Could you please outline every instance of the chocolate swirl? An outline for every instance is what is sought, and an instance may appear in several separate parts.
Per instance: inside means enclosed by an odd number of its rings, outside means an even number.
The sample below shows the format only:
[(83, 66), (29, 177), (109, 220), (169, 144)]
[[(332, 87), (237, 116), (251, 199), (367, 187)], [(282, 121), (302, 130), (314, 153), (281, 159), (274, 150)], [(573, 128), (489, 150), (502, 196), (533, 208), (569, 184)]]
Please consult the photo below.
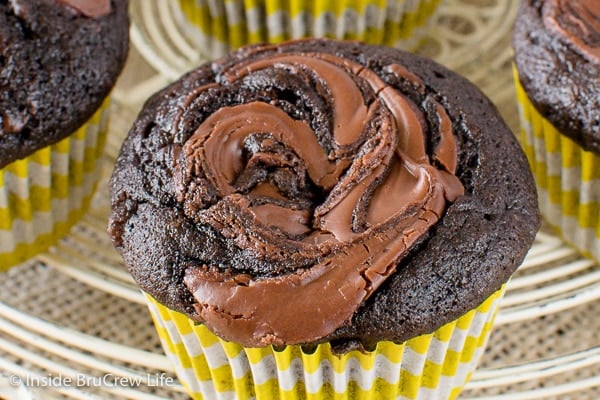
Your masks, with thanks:
[(111, 12), (111, 5), (110, 0), (54, 0), (59, 3), (70, 7), (87, 17), (94, 18), (98, 18), (107, 15)]
[[(258, 261), (270, 266), (262, 276), (208, 262), (186, 268), (184, 282), (196, 300), (195, 308), (202, 321), (219, 336), (248, 346), (257, 346), (308, 343), (324, 337), (349, 321), (359, 306), (393, 273), (400, 260), (439, 219), (449, 203), (464, 193), (462, 184), (455, 175), (457, 167), (457, 147), (450, 120), (443, 106), (431, 96), (419, 106), (384, 80), (405, 80), (422, 92), (426, 90), (421, 80), (397, 63), (389, 65), (379, 74), (356, 62), (327, 53), (313, 52), (273, 53), (271, 46), (252, 48), (250, 59), (231, 65), (215, 65), (220, 71), (215, 83), (207, 83), (191, 91), (173, 123), (174, 133), (189, 122), (189, 110), (198, 98), (220, 92), (236, 100), (235, 92), (251, 88), (256, 98), (215, 110), (206, 117), (188, 138), (174, 148), (175, 173), (173, 177), (176, 201), (181, 204), (187, 218), (224, 236), (229, 246), (239, 249), (249, 266)], [(294, 97), (292, 87), (282, 91), (279, 82), (285, 79), (313, 90), (314, 97)], [(329, 111), (332, 120), (325, 124), (319, 114)]]
[(600, 2), (597, 0), (553, 0), (544, 2), (543, 9), (544, 23), (550, 29), (563, 36), (574, 48), (594, 62), (600, 63)]

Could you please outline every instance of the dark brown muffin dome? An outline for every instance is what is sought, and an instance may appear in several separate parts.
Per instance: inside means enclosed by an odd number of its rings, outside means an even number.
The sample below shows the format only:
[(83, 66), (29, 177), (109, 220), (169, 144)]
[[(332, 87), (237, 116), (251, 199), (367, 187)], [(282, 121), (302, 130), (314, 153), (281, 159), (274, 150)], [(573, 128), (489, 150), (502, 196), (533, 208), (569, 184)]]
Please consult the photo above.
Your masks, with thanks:
[(521, 262), (538, 229), (539, 221), (534, 185), (523, 154), (493, 105), (469, 82), (430, 60), (389, 48), (320, 39), (248, 47), (191, 72), (148, 100), (124, 143), (111, 180), (112, 213), (108, 231), (139, 286), (167, 306), (200, 321), (222, 337), (250, 346), (331, 342), (338, 348), (360, 344), (367, 347), (380, 340), (402, 341), (433, 330), (474, 308), (504, 284)]
[(128, 47), (128, 28), (127, 1), (16, 0), (0, 0), (0, 167), (26, 156), (71, 134), (93, 115), (114, 85), (126, 59)]
[(513, 42), (515, 61), (519, 79), (529, 98), (541, 115), (548, 120), (562, 133), (572, 139), (586, 150), (600, 154), (600, 3), (595, 0), (523, 0), (520, 6), (514, 29)]

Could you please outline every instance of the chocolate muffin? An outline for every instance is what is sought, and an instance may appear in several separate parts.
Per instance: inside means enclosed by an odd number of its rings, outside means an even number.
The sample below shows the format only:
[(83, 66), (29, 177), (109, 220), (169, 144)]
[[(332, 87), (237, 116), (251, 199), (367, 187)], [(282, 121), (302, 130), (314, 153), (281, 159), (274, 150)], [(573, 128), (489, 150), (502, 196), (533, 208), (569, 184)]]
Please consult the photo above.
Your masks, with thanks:
[(600, 2), (592, 0), (557, 0), (535, 1), (529, 0), (521, 3), (514, 30), (515, 76), (522, 123), (521, 141), (535, 174), (542, 214), (553, 228), (569, 243), (586, 255), (600, 262), (600, 152)]
[(524, 155), (493, 105), (471, 83), (429, 60), (393, 49), (351, 42), (314, 39), (247, 47), (190, 72), (148, 100), (124, 142), (110, 182), (112, 212), (108, 232), (134, 278), (145, 292), (163, 348), (193, 399), (216, 398), (221, 393), (243, 399), (310, 398), (455, 398), (473, 371), (484, 348), (505, 283), (524, 258), (539, 226), (535, 189)]
[(349, 42), (306, 40), (282, 44), (247, 47), (225, 58), (201, 66), (149, 99), (125, 140), (110, 183), (112, 203), (109, 231), (129, 270), (142, 289), (168, 307), (205, 324), (219, 336), (247, 346), (327, 343), (372, 347), (381, 340), (399, 342), (431, 331), (473, 309), (508, 280), (532, 243), (539, 224), (534, 185), (521, 149), (493, 106), (471, 83), (431, 61), (392, 49)]
[(100, 106), (114, 85), (126, 59), (128, 46), (127, 1), (92, 0), (82, 1), (66, 0), (0, 0), (0, 101), (0, 168), (37, 150), (65, 138), (86, 122)]
[(593, 0), (577, 0), (573, 1), (559, 0), (543, 1), (530, 0), (522, 2), (514, 28), (513, 44), (515, 52), (515, 62), (519, 75), (519, 81), (527, 93), (530, 100), (541, 115), (549, 121), (563, 134), (570, 138), (584, 149), (599, 154), (600, 148), (600, 2)]
[(67, 233), (86, 211), (100, 175), (100, 163), (108, 130), (108, 96), (124, 64), (128, 49), (127, 1), (92, 0), (0, 0), (0, 271), (20, 263), (47, 249)]

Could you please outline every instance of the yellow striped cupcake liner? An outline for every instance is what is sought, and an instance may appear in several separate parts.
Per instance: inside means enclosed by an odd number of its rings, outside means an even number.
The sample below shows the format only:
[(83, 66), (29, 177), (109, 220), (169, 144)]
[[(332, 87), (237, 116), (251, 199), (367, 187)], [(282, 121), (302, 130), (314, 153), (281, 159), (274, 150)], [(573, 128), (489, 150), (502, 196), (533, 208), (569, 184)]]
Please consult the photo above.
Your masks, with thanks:
[(28, 259), (46, 250), (68, 232), (73, 225), (81, 218), (88, 207), (96, 187), (100, 172), (100, 160), (102, 156), (108, 129), (108, 109), (109, 103), (107, 99), (100, 109), (80, 128), (70, 136), (53, 145), (41, 149), (26, 158), (13, 162), (0, 170), (0, 271), (3, 271)]
[(536, 180), (541, 213), (552, 227), (569, 243), (585, 255), (600, 262), (600, 155), (584, 150), (569, 138), (562, 134), (546, 119), (538, 111), (528, 98), (515, 73), (515, 78), (521, 123), (520, 140), (529, 161)]
[(370, 352), (353, 351), (341, 356), (333, 355), (329, 342), (319, 345), (314, 352), (304, 352), (300, 346), (287, 346), (282, 349), (267, 348), (246, 348), (234, 343), (223, 341), (209, 331), (204, 325), (195, 323), (184, 315), (167, 308), (146, 294), (151, 313), (165, 352), (174, 366), (180, 380), (194, 400), (203, 399), (310, 400), (325, 400), (360, 399), (367, 400), (390, 399), (455, 399), (471, 376), (485, 347), (504, 288), (504, 286), (476, 308), (432, 333), (411, 339), (401, 344), (380, 341), (375, 350)]
[(368, 43), (379, 44), (408, 49), (414, 49), (428, 28), (428, 24), (442, 0), (348, 0), (342, 1), (320, 0), (305, 1), (291, 0), (179, 0), (174, 3), (174, 15), (185, 33), (206, 56), (213, 57), (222, 56), (231, 50), (246, 44), (269, 42), (275, 43), (287, 40), (308, 37), (322, 37), (360, 40)]

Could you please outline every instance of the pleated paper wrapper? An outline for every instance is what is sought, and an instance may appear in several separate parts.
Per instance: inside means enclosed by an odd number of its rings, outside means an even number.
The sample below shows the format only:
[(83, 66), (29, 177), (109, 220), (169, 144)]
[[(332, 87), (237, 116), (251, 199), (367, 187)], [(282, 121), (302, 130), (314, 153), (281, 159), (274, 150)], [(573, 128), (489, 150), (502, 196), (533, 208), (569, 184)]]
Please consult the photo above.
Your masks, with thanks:
[(54, 144), (41, 149), (26, 158), (12, 162), (0, 170), (0, 272), (26, 260), (46, 250), (69, 232), (70, 228), (81, 219), (89, 205), (100, 176), (100, 166), (108, 129), (108, 116), (109, 100), (107, 99), (100, 108), (86, 123), (70, 136)]
[(219, 339), (203, 325), (196, 323), (184, 315), (168, 309), (146, 294), (148, 303), (162, 345), (180, 380), (194, 400), (237, 399), (275, 400), (326, 399), (455, 399), (471, 376), (484, 349), (492, 327), (495, 314), (504, 291), (504, 286), (475, 309), (431, 333), (411, 339), (401, 344), (379, 341), (375, 350), (368, 352), (352, 351), (340, 356), (333, 354), (329, 343), (320, 344), (314, 351), (306, 352), (298, 345), (277, 349), (272, 347), (260, 348), (249, 348)]
[(324, 37), (356, 40), (406, 49), (414, 49), (427, 31), (432, 17), (443, 0), (353, 0), (339, 1), (317, 0), (309, 1), (287, 0), (176, 0), (174, 12), (177, 20), (186, 35), (204, 55), (210, 58), (218, 57), (243, 45), (257, 43), (278, 43), (286, 40), (310, 37)]
[(587, 256), (600, 262), (600, 155), (582, 149), (579, 145), (563, 134), (538, 112), (519, 83), (516, 71), (515, 78), (521, 123), (520, 140), (530, 163), (536, 182), (541, 213), (545, 219), (562, 238)]

